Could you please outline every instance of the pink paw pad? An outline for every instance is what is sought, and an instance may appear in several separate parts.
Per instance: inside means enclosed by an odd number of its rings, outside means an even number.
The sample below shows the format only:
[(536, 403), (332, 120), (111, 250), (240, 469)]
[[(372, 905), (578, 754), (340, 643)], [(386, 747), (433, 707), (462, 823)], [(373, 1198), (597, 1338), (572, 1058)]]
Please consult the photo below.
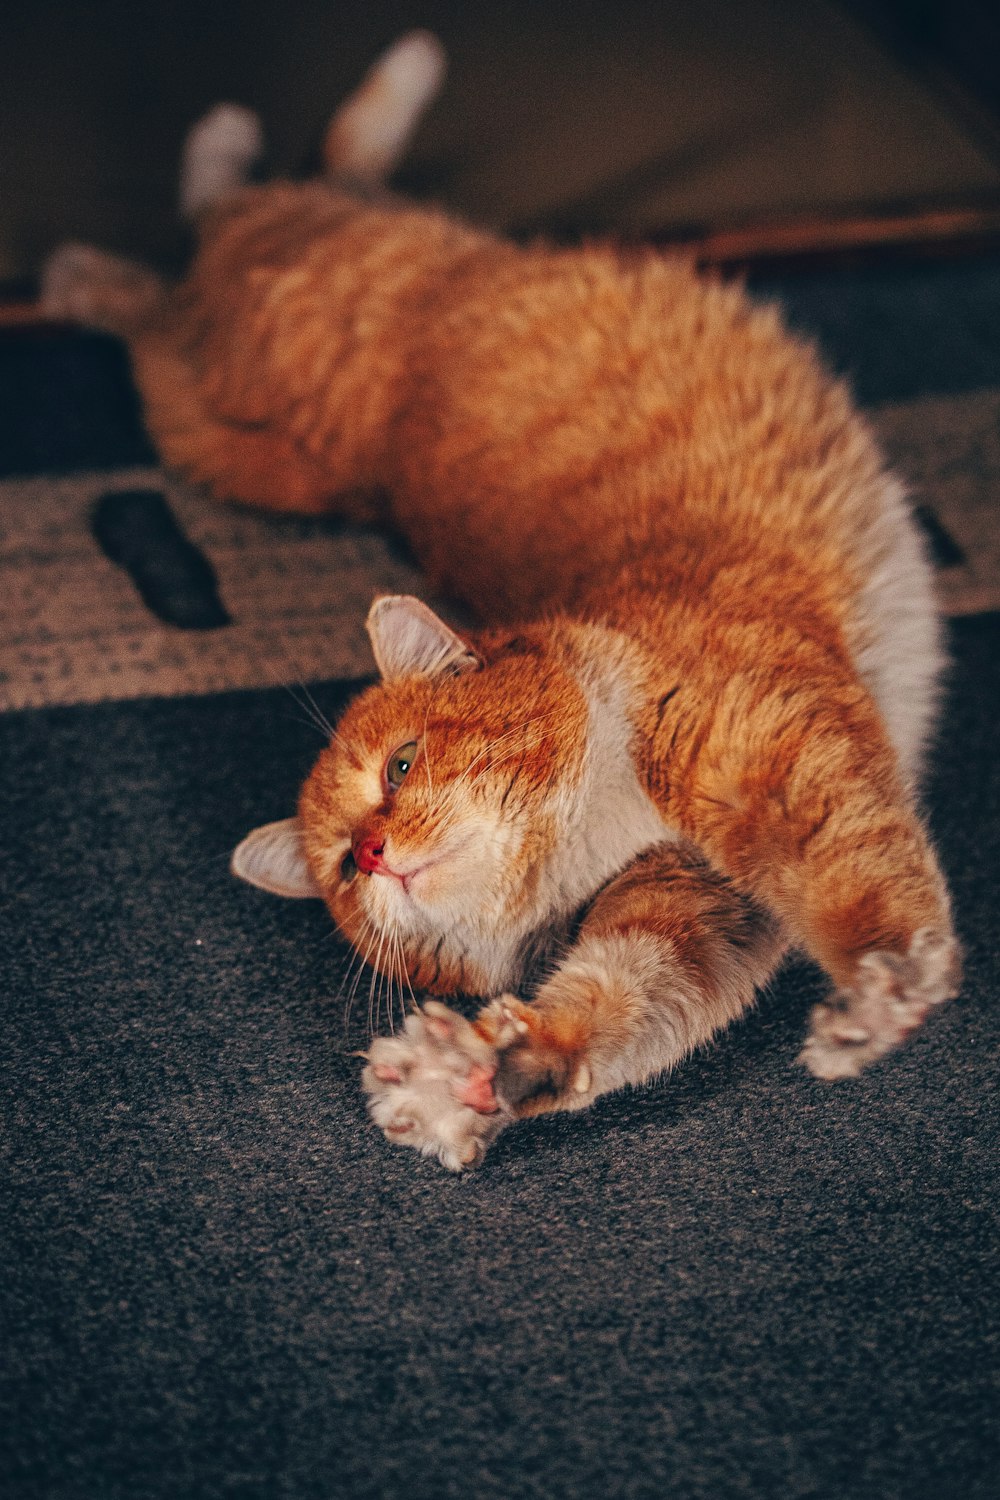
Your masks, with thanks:
[(483, 1114), (496, 1113), (499, 1107), (492, 1084), (497, 1069), (474, 1064), (465, 1078), (455, 1092), (460, 1102)]

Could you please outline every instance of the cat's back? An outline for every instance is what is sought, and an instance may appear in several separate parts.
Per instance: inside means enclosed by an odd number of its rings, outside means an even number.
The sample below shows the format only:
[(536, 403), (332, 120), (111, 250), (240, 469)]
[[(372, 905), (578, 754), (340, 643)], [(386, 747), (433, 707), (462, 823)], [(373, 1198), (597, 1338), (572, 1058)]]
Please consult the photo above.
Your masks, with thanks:
[(554, 503), (620, 468), (636, 494), (654, 488), (675, 525), (679, 510), (758, 514), (780, 502), (782, 480), (822, 468), (828, 456), (869, 469), (874, 466), (845, 392), (826, 376), (810, 346), (789, 334), (774, 308), (755, 305), (739, 286), (699, 274), (686, 258), (596, 244), (568, 250), (537, 244), (522, 248), (435, 211), (379, 195), (370, 200), (314, 182), (244, 189), (208, 217), (197, 257), (177, 303), (185, 339), (217, 412), (243, 420), (290, 419), (318, 453), (346, 427), (365, 426), (383, 484), (416, 500), (428, 484), (446, 487)]
[[(767, 541), (852, 559), (884, 485), (880, 454), (843, 386), (827, 375), (810, 344), (790, 334), (774, 307), (756, 304), (739, 285), (699, 273), (685, 257), (597, 244), (564, 250), (541, 243), (520, 248), (440, 213), (381, 196), (368, 200), (320, 184), (277, 184), (238, 193), (208, 220), (198, 258), (179, 301), (207, 397), (218, 413), (244, 421), (280, 421), (316, 458), (392, 493), (397, 518), (435, 578), (464, 595), (508, 570), (510, 555), (530, 552), (538, 564), (522, 576), (505, 608), (516, 612), (548, 595), (563, 599), (586, 554), (588, 573), (612, 573), (626, 550), (677, 557), (684, 538), (703, 551), (709, 538), (736, 540), (765, 558)], [(462, 568), (448, 564), (461, 537)]]

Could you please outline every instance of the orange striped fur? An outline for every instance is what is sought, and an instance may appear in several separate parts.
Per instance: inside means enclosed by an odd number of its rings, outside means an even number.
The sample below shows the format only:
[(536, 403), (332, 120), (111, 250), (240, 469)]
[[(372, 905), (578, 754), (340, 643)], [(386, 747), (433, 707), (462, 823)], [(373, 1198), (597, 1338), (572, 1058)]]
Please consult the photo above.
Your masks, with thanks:
[[(519, 1115), (586, 1104), (599, 1093), (667, 1070), (743, 1011), (791, 943), (805, 949), (831, 974), (835, 1000), (815, 1013), (802, 1059), (821, 1078), (847, 1077), (894, 1046), (958, 985), (947, 892), (913, 798), (941, 665), (929, 570), (903, 498), (849, 395), (777, 314), (678, 258), (605, 246), (522, 248), (445, 216), (327, 182), (237, 189), (203, 219), (200, 251), (184, 283), (162, 292), (147, 277), (128, 299), (118, 265), (76, 250), (52, 269), (50, 303), (127, 335), (150, 426), (166, 460), (224, 500), (391, 524), (405, 534), (429, 578), (481, 623), (458, 635), (413, 600), (382, 601), (369, 624), (383, 680), (353, 702), (302, 791), (296, 822), (240, 847), (236, 870), (273, 888), (320, 895), (360, 954), (408, 994), (495, 996), (474, 1026), (436, 1002), (413, 1010), (401, 1034), (373, 1042), (364, 1079), (373, 1116), (389, 1135), (458, 1168), (476, 1162), (499, 1128)], [(550, 973), (530, 1003), (512, 994), (545, 952)], [(410, 745), (398, 787), (387, 779), (393, 756)]]

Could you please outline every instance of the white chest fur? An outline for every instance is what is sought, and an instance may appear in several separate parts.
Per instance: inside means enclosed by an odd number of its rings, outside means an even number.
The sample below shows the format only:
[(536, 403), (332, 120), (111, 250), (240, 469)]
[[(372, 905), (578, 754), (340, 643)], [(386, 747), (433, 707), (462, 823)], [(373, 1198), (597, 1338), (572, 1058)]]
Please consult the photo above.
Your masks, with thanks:
[(620, 637), (596, 626), (585, 627), (575, 670), (588, 703), (588, 731), (581, 784), (565, 796), (558, 814), (563, 831), (547, 872), (553, 895), (567, 910), (579, 905), (652, 844), (675, 838), (638, 777), (634, 755), (634, 729), (629, 710), (633, 690)]

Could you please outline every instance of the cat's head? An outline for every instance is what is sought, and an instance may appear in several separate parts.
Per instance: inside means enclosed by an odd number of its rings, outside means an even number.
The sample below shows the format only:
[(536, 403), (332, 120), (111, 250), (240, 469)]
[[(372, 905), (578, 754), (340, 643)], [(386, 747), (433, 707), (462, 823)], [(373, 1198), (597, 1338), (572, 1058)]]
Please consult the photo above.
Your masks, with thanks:
[(342, 931), (372, 965), (433, 993), (491, 993), (514, 980), (525, 939), (553, 916), (558, 905), (558, 853), (565, 828), (571, 823), (585, 759), (587, 704), (578, 682), (546, 649), (546, 630), (463, 639), (416, 598), (393, 596), (376, 600), (367, 623), (381, 680), (351, 703), (302, 789), (296, 817), (254, 831), (232, 856), (234, 874), (282, 895), (322, 897)]

